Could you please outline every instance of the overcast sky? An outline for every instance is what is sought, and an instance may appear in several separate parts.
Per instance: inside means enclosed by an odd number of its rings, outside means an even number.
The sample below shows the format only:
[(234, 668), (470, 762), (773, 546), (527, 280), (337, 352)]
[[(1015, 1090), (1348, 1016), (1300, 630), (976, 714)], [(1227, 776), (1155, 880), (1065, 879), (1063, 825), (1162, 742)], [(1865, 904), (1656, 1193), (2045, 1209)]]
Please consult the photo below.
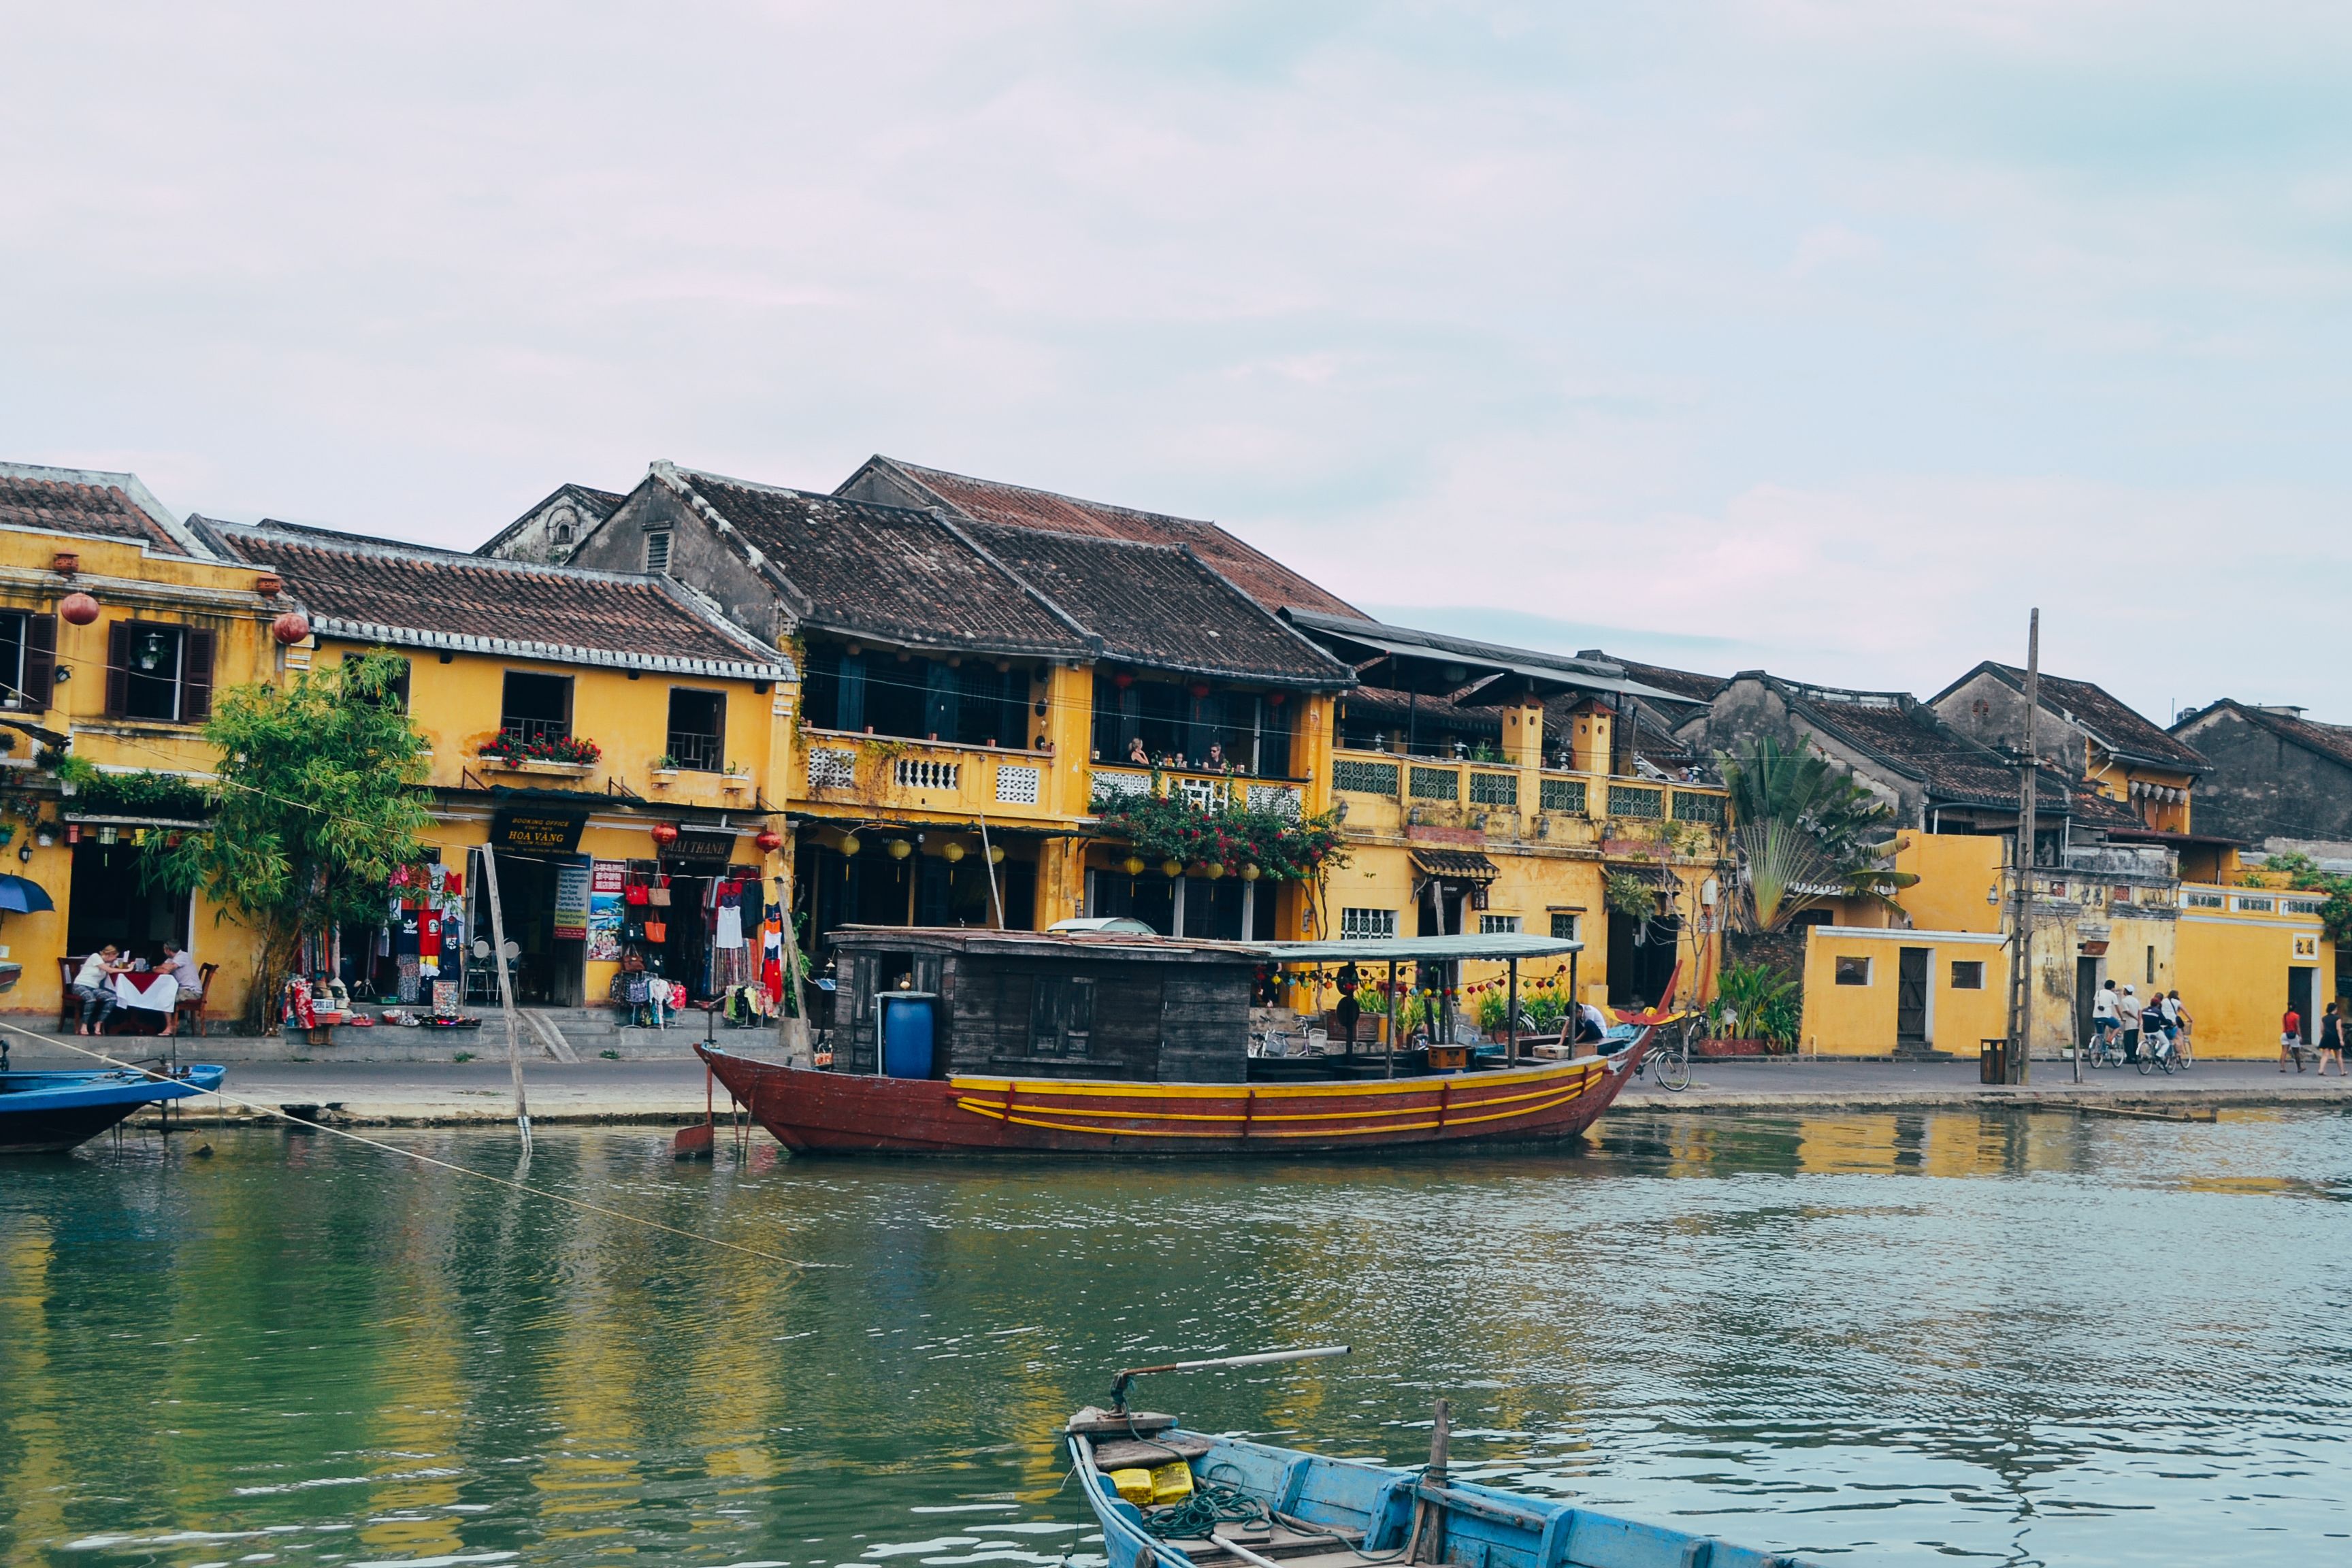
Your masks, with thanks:
[(625, 489), (654, 458), (828, 489), (869, 452), (1215, 520), (1389, 618), (1500, 638), (1929, 694), (1981, 657), (2022, 658), (2026, 606), (2044, 606), (2046, 667), (2101, 682), (2155, 715), (2227, 693), (2352, 721), (2346, 416), (2352, 362), (2352, 5), (2084, 0), (1705, 0), (1637, 5), (145, 5), (0, 2), (8, 66), (0, 117), (0, 458), (136, 469), (173, 510), (284, 517), (469, 547), (564, 479)]

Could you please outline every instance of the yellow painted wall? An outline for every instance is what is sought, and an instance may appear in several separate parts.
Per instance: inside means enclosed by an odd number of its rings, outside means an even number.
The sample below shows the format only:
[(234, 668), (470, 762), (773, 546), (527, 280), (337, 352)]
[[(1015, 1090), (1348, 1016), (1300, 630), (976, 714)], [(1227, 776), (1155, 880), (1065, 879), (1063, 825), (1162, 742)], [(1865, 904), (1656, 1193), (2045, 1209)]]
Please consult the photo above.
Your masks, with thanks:
[[(1836, 927), (1808, 928), (1804, 983), (1803, 1050), (1820, 1055), (1885, 1056), (1894, 1053), (1897, 1039), (1897, 980), (1900, 950), (1908, 947), (1929, 949), (1927, 1037), (1930, 1047), (1961, 1057), (1974, 1056), (1981, 1039), (2006, 1033), (2007, 959), (2003, 946), (1979, 933), (1943, 931), (1887, 931)], [(1841, 986), (1835, 980), (1838, 958), (1863, 958), (1871, 962), (1868, 984)], [(1983, 963), (1981, 989), (1958, 989), (1952, 984), (1954, 962)]]
[[(158, 771), (209, 778), (216, 758), (195, 723), (161, 723), (105, 716), (109, 627), (126, 619), (210, 629), (215, 636), (213, 691), (276, 676), (279, 656), (268, 626), (280, 606), (256, 591), (264, 572), (147, 551), (134, 542), (99, 540), (12, 528), (0, 531), (0, 608), (52, 616), (62, 599), (79, 590), (98, 599), (101, 615), (87, 627), (58, 623), (58, 679), (49, 710), (12, 715), (72, 735), (72, 753), (108, 772)], [(31, 859), (10, 862), (7, 869), (40, 883), (58, 908), (0, 921), (0, 947), (25, 968), (22, 979), (5, 999), (6, 1011), (54, 1021), (63, 990), (56, 960), (64, 955), (71, 900), (71, 852), (61, 831), (52, 847), (35, 847)], [(215, 1015), (240, 1011), (251, 979), (250, 952), (235, 927), (216, 923), (217, 910), (198, 899), (192, 911), (190, 942), (199, 962), (218, 962), (209, 1003)], [(33, 741), (15, 731), (0, 731), (0, 779), (33, 781)], [(41, 809), (49, 822), (76, 810), (72, 799), (48, 799)], [(20, 847), (28, 837), (28, 824), (11, 817), (9, 848)], [(71, 576), (56, 570), (60, 552), (79, 557)]]
[[(2310, 1015), (2336, 997), (2335, 945), (2326, 940), (2317, 915), (2286, 912), (2287, 894), (2192, 886), (2183, 889), (2187, 899), (2220, 899), (2221, 909), (2190, 902), (2181, 911), (2176, 940), (2178, 987), (2194, 1020), (2194, 1049), (2200, 1057), (2259, 1058), (2277, 1056), (2281, 1016), (2287, 1004), (2290, 970), (2299, 967), (2313, 970), (2313, 1008), (2306, 1011), (2305, 1037), (2312, 1035)], [(2237, 908), (2251, 895), (2270, 899), (2274, 906), (2269, 912)]]
[(2005, 876), (2006, 840), (2000, 836), (1908, 833), (1902, 835), (1895, 858), (1895, 870), (1917, 875), (1921, 880), (1900, 892), (1896, 900), (1916, 927), (1937, 931), (1996, 932), (2002, 929), (2004, 913), (2001, 900), (1987, 900), (1988, 889), (2000, 892), (2004, 900), (2010, 893)]

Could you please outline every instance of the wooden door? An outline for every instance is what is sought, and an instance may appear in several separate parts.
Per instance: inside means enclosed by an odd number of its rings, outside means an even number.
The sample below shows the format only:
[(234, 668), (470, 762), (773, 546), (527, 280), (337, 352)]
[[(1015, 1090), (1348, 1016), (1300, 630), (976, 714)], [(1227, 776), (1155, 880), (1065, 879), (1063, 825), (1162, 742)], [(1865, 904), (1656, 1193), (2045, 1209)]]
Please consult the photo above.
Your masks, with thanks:
[(1924, 1046), (1927, 1042), (1931, 949), (1904, 946), (1898, 954), (1897, 1016), (1897, 1045)]

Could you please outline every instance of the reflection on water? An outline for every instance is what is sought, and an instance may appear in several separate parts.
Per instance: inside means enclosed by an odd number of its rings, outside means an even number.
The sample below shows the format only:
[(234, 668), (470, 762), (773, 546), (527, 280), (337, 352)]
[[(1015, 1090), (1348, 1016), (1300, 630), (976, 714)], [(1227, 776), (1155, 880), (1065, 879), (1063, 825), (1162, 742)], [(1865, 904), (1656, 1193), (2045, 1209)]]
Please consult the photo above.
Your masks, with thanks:
[[(1148, 1399), (1205, 1425), (1407, 1463), (1425, 1452), (1429, 1402), (1454, 1396), (1466, 1471), (1749, 1542), (1882, 1562), (1957, 1556), (2023, 1563), (2352, 1561), (2352, 1362), (2340, 1333), (2352, 1289), (2352, 1118), (2297, 1114), (2179, 1126), (2006, 1112), (1787, 1118), (1618, 1114), (1578, 1154), (1449, 1163), (1140, 1168), (790, 1163), (761, 1142), (713, 1166), (677, 1166), (656, 1131), (541, 1130), (532, 1180), (822, 1265), (789, 1271), (314, 1136), (262, 1131), (124, 1142), (0, 1170), (0, 1561), (55, 1564), (356, 1563), (1051, 1564), (1093, 1549), (1049, 1433), (1119, 1364), (1183, 1352), (1349, 1341), (1351, 1360), (1146, 1383)], [(414, 1145), (489, 1170), (512, 1170), (515, 1146), (498, 1135), (413, 1133)]]

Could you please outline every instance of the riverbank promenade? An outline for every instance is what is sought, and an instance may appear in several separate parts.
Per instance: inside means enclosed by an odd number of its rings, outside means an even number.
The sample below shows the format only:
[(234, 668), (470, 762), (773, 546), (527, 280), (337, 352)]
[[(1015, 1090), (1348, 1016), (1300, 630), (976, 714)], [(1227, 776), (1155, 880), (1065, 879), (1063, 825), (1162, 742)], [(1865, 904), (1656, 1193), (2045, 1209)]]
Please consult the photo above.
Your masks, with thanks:
[[(1671, 1094), (1638, 1078), (1619, 1100), (1619, 1108), (1684, 1112), (1774, 1112), (1953, 1109), (2001, 1105), (2131, 1107), (2143, 1104), (2172, 1110), (2352, 1104), (2352, 1079), (2278, 1071), (2275, 1063), (2236, 1060), (2202, 1064), (2170, 1077), (2088, 1068), (2079, 1087), (2066, 1061), (2036, 1061), (2028, 1086), (1985, 1086), (1974, 1063), (1800, 1060), (1700, 1060), (1688, 1090)], [(476, 1059), (342, 1061), (279, 1059), (239, 1061), (237, 1039), (181, 1040), (182, 1060), (221, 1060), (231, 1064), (225, 1090), (266, 1107), (333, 1107), (336, 1119), (366, 1125), (488, 1125), (510, 1121), (510, 1087), (500, 1039), (488, 1029)], [(678, 1054), (562, 1063), (527, 1054), (525, 1072), (532, 1119), (540, 1122), (673, 1125), (704, 1117), (707, 1075), (681, 1033), (669, 1037)], [(68, 1049), (18, 1037), (13, 1052), (18, 1068), (63, 1068), (87, 1062)], [(173, 1110), (177, 1122), (268, 1119), (264, 1112), (194, 1100)], [(137, 1039), (106, 1041), (110, 1053), (138, 1060)], [(723, 1087), (709, 1100), (723, 1116), (730, 1105)]]

